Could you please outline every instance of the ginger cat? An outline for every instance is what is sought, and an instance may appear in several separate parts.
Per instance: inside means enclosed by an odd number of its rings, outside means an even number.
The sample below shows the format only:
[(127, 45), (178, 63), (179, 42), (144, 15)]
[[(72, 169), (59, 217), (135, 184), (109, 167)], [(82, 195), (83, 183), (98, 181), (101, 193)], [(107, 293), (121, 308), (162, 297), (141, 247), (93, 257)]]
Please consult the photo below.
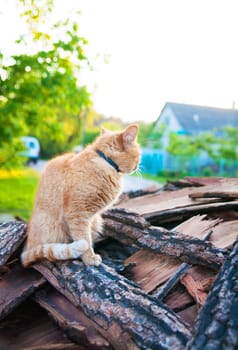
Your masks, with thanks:
[(57, 157), (49, 162), (41, 178), (35, 200), (34, 210), (27, 231), (27, 240), (25, 248), (21, 256), (22, 262), (25, 267), (38, 260), (47, 259), (51, 261), (81, 258), (86, 265), (99, 265), (101, 261), (101, 256), (94, 253), (93, 244), (102, 228), (102, 219), (100, 214), (111, 206), (118, 198), (121, 192), (121, 186), (122, 174), (133, 172), (137, 168), (140, 157), (140, 148), (137, 142), (138, 125), (131, 125), (123, 131), (114, 132), (103, 129), (101, 134), (94, 143), (88, 146), (80, 154), (70, 153)]

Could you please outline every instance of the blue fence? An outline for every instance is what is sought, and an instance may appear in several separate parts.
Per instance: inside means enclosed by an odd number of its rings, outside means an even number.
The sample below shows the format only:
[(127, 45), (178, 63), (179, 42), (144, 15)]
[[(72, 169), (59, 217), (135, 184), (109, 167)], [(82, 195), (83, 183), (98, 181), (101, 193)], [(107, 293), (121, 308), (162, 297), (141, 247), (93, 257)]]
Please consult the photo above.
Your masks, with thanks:
[(168, 172), (173, 173), (183, 173), (187, 175), (196, 176), (209, 176), (213, 175), (220, 176), (225, 176), (234, 177), (238, 176), (238, 161), (230, 161), (222, 159), (217, 163), (206, 154), (205, 152), (198, 156), (189, 157), (185, 156), (174, 156), (165, 151), (153, 149), (145, 148), (142, 151), (142, 155), (141, 159), (140, 168), (142, 172), (154, 175), (158, 175), (162, 173)]

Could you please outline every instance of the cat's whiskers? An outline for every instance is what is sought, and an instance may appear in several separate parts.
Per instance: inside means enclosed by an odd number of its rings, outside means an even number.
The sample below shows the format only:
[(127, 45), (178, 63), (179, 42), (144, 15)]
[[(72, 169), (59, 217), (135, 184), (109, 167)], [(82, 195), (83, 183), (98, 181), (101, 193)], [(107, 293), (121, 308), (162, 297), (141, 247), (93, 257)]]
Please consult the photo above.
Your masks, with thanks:
[(135, 171), (134, 173), (135, 173), (138, 186), (139, 187), (140, 187), (142, 180), (143, 179), (141, 170), (139, 166), (138, 166)]

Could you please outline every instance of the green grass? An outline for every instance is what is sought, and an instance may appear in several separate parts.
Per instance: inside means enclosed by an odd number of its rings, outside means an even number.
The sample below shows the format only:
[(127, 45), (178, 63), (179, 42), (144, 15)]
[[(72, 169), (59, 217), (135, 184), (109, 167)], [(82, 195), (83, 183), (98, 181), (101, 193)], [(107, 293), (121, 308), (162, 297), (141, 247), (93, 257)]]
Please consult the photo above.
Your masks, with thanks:
[(38, 173), (31, 169), (24, 169), (22, 170), (14, 170), (8, 171), (4, 170), (0, 170), (0, 213), (6, 213), (11, 214), (14, 216), (18, 216), (26, 220), (30, 217), (33, 206), (34, 196), (39, 179)]

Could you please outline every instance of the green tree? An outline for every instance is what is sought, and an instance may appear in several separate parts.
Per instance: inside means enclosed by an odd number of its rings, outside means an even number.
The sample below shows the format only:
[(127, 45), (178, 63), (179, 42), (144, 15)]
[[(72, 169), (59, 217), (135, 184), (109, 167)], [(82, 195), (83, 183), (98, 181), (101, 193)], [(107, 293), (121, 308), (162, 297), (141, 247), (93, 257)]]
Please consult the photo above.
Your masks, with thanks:
[(2, 54), (0, 58), (0, 166), (16, 164), (16, 154), (22, 147), (18, 137), (25, 134), (30, 134), (39, 138), (42, 146), (43, 155), (48, 156), (70, 149), (72, 145), (79, 142), (81, 134), (81, 116), (84, 109), (91, 105), (90, 96), (85, 86), (79, 86), (79, 79), (82, 62), (88, 62), (83, 50), (87, 41), (78, 35), (78, 24), (68, 20), (58, 23), (54, 23), (48, 30), (51, 34), (41, 30), (41, 24), (45, 22), (47, 15), (53, 9), (53, 1), (49, 0), (39, 1), (21, 1), (24, 10), (23, 15), (29, 27), (28, 36), (22, 36), (18, 43), (23, 45), (25, 41), (31, 42), (32, 52), (12, 56), (10, 64), (6, 62)]
[(210, 134), (203, 134), (200, 138), (200, 142), (204, 144), (204, 149), (208, 152), (209, 156), (217, 163), (222, 159), (229, 161), (238, 161), (238, 129), (230, 126), (226, 126), (220, 130), (214, 130), (214, 132)]
[(140, 123), (139, 128), (139, 133), (138, 140), (142, 147), (156, 148), (159, 149), (162, 147), (162, 142), (161, 144), (162, 137), (165, 131), (165, 126), (166, 125), (162, 124), (158, 127), (156, 127), (154, 122), (149, 124), (147, 123)]
[(199, 155), (200, 152), (202, 148), (202, 144), (199, 139), (195, 136), (185, 135), (181, 135), (174, 133), (171, 132), (169, 135), (169, 144), (167, 148), (167, 150), (170, 154), (178, 156), (186, 156), (190, 157)]

